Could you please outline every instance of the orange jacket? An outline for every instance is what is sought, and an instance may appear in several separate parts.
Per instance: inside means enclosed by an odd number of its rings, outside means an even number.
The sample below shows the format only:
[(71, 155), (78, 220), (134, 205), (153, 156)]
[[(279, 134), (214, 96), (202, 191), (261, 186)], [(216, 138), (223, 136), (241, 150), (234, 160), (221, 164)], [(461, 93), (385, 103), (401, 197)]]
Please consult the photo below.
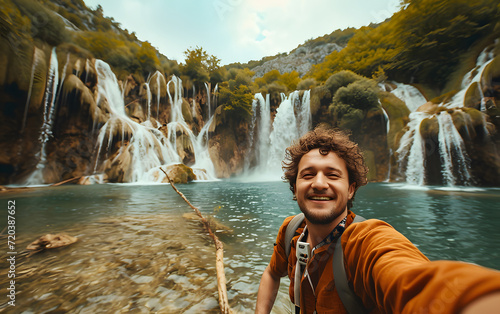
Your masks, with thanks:
[[(345, 259), (347, 277), (366, 307), (372, 313), (455, 313), (469, 303), (479, 297), (493, 291), (500, 291), (500, 272), (468, 263), (448, 261), (430, 261), (405, 237), (388, 224), (382, 221), (373, 219), (350, 225), (355, 215), (349, 211), (342, 243)], [(347, 313), (336, 290), (333, 278), (332, 261), (334, 242), (317, 249), (306, 267), (311, 279), (301, 276), (301, 313)], [(299, 228), (293, 239), (289, 255), (287, 260), (284, 245), (285, 228), (293, 217), (287, 217), (280, 229), (270, 264), (271, 270), (275, 276), (290, 276), (290, 299), (294, 302), (294, 278), (296, 261), (295, 250), (296, 242), (305, 225), (305, 221)]]

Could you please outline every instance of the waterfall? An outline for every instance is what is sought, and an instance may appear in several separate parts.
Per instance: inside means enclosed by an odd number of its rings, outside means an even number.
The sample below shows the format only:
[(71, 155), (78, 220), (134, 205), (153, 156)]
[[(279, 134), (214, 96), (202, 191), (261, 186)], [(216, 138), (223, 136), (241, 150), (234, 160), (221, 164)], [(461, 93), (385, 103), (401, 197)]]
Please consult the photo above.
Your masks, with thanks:
[[(159, 166), (167, 166), (173, 164), (178, 164), (182, 162), (177, 149), (177, 132), (187, 135), (193, 147), (196, 162), (192, 168), (195, 174), (202, 179), (215, 179), (213, 165), (208, 155), (208, 149), (200, 143), (186, 124), (182, 115), (182, 81), (174, 75), (166, 85), (171, 107), (171, 121), (167, 126), (169, 133), (168, 140), (159, 129), (151, 127), (149, 120), (142, 124), (135, 122), (126, 115), (124, 108), (124, 103), (116, 77), (107, 64), (100, 60), (96, 60), (96, 69), (98, 76), (98, 88), (99, 94), (98, 99), (106, 99), (110, 109), (111, 117), (99, 131), (97, 155), (94, 172), (103, 171), (109, 164), (119, 160), (130, 163), (124, 170), (126, 174), (125, 181), (142, 183), (159, 182), (165, 177), (159, 170)], [(109, 156), (114, 143), (122, 142), (113, 156)], [(161, 73), (157, 72), (157, 83), (165, 79)], [(174, 95), (172, 96), (169, 88), (170, 84), (174, 84)], [(100, 156), (106, 152), (106, 156), (99, 164)], [(159, 102), (156, 109), (159, 110)], [(158, 89), (158, 100), (160, 94)], [(127, 137), (129, 142), (125, 143)]]
[(44, 99), (44, 104), (43, 121), (40, 132), (39, 139), (41, 145), (40, 152), (36, 154), (39, 159), (34, 171), (27, 180), (26, 184), (29, 185), (44, 184), (43, 171), (46, 164), (46, 145), (52, 135), (52, 129), (55, 110), (55, 104), (57, 88), (59, 83), (58, 63), (56, 51), (56, 47), (53, 47), (51, 55)]
[(410, 114), (410, 121), (408, 124), (409, 129), (403, 136), (400, 141), (400, 145), (397, 151), (399, 157), (398, 162), (402, 173), (405, 163), (406, 165), (406, 181), (410, 184), (421, 185), (425, 184), (425, 149), (423, 140), (420, 131), (420, 125), (424, 119), (429, 118), (429, 114), (421, 112), (415, 112)]
[(205, 84), (207, 96), (207, 101), (208, 115), (207, 120), (210, 119), (211, 115), (211, 111), (210, 94), (210, 88), (208, 84), (206, 82)]
[(271, 132), (270, 98), (268, 94), (265, 100), (261, 93), (256, 93), (252, 103), (252, 122), (250, 127), (249, 142), (249, 147), (255, 153), (245, 159), (245, 169), (248, 170), (251, 162), (251, 158), (255, 158), (256, 164), (260, 165), (263, 161), (267, 161), (269, 150), (269, 136)]
[(149, 83), (144, 83), (145, 88), (146, 86), (147, 98), (147, 106), (148, 110), (147, 117), (147, 121), (150, 121), (151, 117), (151, 108), (152, 94), (150, 88)]
[[(444, 183), (449, 186), (453, 186), (458, 183), (465, 185), (470, 185), (471, 176), (469, 171), (470, 165), (470, 161), (465, 149), (465, 144), (458, 131), (455, 127), (451, 116), (448, 112), (442, 111), (436, 116), (439, 123), (439, 133), (438, 137), (439, 141), (439, 149), (442, 166), (442, 172)], [(458, 176), (461, 182), (457, 182), (457, 176)]]
[(159, 119), (159, 108), (161, 96), (161, 85), (160, 78), (162, 78), (164, 82), (165, 80), (162, 74), (158, 71), (155, 72), (157, 79), (156, 84), (157, 82), (157, 112), (156, 116), (158, 121)]
[[(389, 116), (387, 112), (383, 107), (379, 99), (379, 104), (382, 111), (383, 112), (386, 124), (386, 130), (387, 138), (390, 138), (388, 137), (390, 130), (390, 120)], [(391, 166), (391, 162), (389, 157), (388, 168), (386, 183), (390, 181)], [(391, 145), (387, 145), (389, 146), (389, 156), (392, 156), (392, 149)]]
[(217, 83), (214, 89), (213, 96), (213, 107), (216, 108), (217, 108), (217, 97), (218, 87), (218, 83)]
[(391, 82), (397, 87), (390, 92), (403, 101), (404, 101), (410, 112), (415, 112), (419, 107), (427, 102), (426, 98), (422, 95), (420, 91), (416, 88), (414, 86), (401, 83)]
[(475, 67), (465, 75), (462, 81), (462, 89), (458, 93), (454, 95), (449, 103), (444, 105), (448, 108), (459, 108), (464, 107), (464, 103), (466, 94), (470, 87), (474, 84), (478, 84), (478, 89), (481, 94), (481, 106), (480, 110), (484, 112), (486, 110), (485, 105), (483, 99), (481, 79), (484, 70), (489, 63), (493, 61), (494, 53), (493, 48), (489, 52), (489, 48), (485, 48), (481, 53), (477, 59)]
[[(282, 176), (281, 163), (285, 154), (285, 149), (306, 132), (310, 130), (312, 121), (310, 109), (310, 91), (306, 91), (300, 100), (300, 91), (294, 91), (288, 97), (282, 93), (281, 97), (282, 101), (277, 109), (277, 112), (271, 127), (270, 108), (270, 99), (268, 94), (265, 102), (262, 94), (256, 94), (253, 103), (254, 116), (250, 135), (253, 139), (252, 151), (247, 155), (256, 157), (257, 162), (255, 168), (248, 170), (258, 179), (269, 179), (274, 180), (278, 179)], [(255, 134), (259, 134), (257, 138), (254, 138)]]

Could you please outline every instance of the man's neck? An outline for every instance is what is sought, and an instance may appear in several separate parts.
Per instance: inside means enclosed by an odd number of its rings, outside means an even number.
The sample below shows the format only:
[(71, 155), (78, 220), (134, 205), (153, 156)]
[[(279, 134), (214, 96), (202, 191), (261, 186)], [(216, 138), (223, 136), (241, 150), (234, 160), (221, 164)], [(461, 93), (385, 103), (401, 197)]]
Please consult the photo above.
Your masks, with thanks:
[(335, 220), (328, 224), (313, 224), (309, 222), (306, 217), (307, 231), (308, 229), (307, 241), (313, 248), (324, 240), (333, 230), (347, 215), (347, 209), (338, 216)]

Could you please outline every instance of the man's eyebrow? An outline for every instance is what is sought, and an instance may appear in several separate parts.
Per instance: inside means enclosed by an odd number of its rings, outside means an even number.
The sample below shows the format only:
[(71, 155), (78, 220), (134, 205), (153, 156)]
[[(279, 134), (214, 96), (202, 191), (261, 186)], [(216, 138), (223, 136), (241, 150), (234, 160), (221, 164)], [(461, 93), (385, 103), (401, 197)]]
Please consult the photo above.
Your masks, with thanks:
[[(317, 171), (317, 169), (315, 167), (311, 166), (300, 170), (299, 173), (300, 174), (307, 171)], [(327, 171), (335, 171), (341, 173), (339, 174), (343, 174), (342, 170), (338, 168), (332, 167), (327, 167)]]

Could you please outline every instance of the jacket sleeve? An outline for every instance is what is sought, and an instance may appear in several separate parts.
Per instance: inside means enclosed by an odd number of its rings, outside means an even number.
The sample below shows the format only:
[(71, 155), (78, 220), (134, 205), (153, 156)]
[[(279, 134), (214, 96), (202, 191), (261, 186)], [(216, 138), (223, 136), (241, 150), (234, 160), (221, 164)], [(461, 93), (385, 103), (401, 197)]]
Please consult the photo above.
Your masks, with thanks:
[(349, 226), (342, 238), (347, 276), (353, 287), (356, 294), (360, 297), (367, 308), (373, 310), (377, 308), (382, 312), (393, 313), (456, 313), (468, 304), (479, 297), (494, 291), (500, 291), (500, 272), (468, 263), (449, 261), (430, 261), (405, 237), (388, 224), (378, 220), (369, 220)]
[(286, 229), (288, 225), (294, 216), (290, 216), (285, 219), (282, 225), (279, 230), (271, 259), (269, 266), (271, 271), (275, 276), (282, 277), (286, 276), (288, 271), (288, 259), (286, 255), (285, 248), (285, 237)]

